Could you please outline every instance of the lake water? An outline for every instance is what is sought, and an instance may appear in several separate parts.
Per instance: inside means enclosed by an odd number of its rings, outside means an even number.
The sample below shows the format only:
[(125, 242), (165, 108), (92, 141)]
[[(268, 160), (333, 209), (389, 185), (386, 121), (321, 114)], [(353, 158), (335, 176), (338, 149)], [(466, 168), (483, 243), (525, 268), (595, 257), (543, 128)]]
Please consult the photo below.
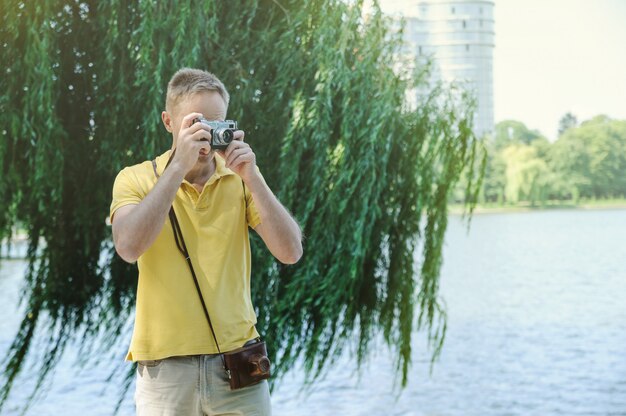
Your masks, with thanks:
[[(458, 217), (451, 217), (447, 236), (441, 282), (441, 295), (447, 304), (448, 330), (442, 353), (429, 376), (429, 352), (425, 349), (424, 334), (415, 334), (413, 359), (408, 386), (399, 396), (394, 388), (393, 358), (385, 348), (369, 361), (359, 379), (349, 353), (345, 354), (337, 368), (311, 390), (301, 393), (302, 372), (294, 368), (272, 395), (274, 415), (410, 415), (414, 416), (497, 415), (626, 415), (626, 210), (602, 211), (555, 211), (482, 215), (474, 216), (469, 234)], [(118, 397), (118, 386), (105, 383), (110, 368), (84, 369), (79, 375), (72, 367), (74, 350), (70, 348), (49, 384), (47, 393), (32, 406), (27, 415), (110, 415)], [(3, 318), (0, 324), (0, 351), (6, 351), (19, 322), (17, 301), (25, 263), (21, 261), (2, 261), (0, 268), (0, 302)], [(13, 414), (34, 384), (28, 374), (23, 374), (2, 414)], [(121, 409), (120, 415), (133, 415), (132, 389)], [(119, 355), (123, 360), (124, 343)]]

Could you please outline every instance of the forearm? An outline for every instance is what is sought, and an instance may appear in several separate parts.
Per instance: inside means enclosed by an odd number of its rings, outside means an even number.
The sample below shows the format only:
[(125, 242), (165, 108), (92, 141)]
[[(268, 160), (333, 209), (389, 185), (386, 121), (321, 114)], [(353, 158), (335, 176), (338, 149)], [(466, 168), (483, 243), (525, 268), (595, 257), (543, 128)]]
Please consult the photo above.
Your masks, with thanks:
[(302, 254), (302, 234), (299, 226), (284, 206), (278, 200), (269, 187), (260, 175), (256, 175), (252, 180), (248, 181), (248, 185), (261, 220), (261, 224), (257, 228), (257, 232), (262, 226), (263, 234), (259, 233), (270, 251), (278, 260), (284, 263), (291, 264), (296, 263), (300, 258)]
[(138, 205), (126, 215), (118, 220), (114, 218), (114, 227), (118, 230), (114, 235), (114, 241), (117, 251), (126, 261), (133, 262), (151, 246), (162, 229), (173, 201), (183, 179), (185, 173), (172, 165), (161, 175), (155, 186)]

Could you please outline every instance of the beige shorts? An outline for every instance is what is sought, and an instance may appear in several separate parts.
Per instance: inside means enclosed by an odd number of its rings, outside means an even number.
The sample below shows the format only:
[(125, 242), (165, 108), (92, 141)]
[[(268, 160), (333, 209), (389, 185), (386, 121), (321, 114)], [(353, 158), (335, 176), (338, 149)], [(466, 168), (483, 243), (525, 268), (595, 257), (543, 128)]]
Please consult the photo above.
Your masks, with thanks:
[(172, 357), (154, 361), (139, 361), (137, 368), (136, 390), (134, 397), (138, 416), (217, 416), (223, 414), (253, 416), (271, 416), (271, 410), (269, 388), (267, 380), (251, 386), (231, 391), (221, 359), (218, 355), (197, 355), (191, 356)]

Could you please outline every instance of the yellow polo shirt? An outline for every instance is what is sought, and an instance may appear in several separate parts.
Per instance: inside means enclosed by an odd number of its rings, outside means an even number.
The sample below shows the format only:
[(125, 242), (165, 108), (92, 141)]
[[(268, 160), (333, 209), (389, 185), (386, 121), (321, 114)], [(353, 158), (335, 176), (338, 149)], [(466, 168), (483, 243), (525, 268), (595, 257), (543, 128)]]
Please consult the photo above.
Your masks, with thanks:
[[(247, 212), (241, 178), (225, 167), (224, 159), (216, 155), (216, 170), (200, 193), (185, 179), (176, 194), (173, 204), (210, 317), (222, 352), (239, 348), (247, 341), (259, 336), (255, 326), (257, 321), (250, 294), (251, 259), (248, 226), (255, 227), (261, 222), (251, 195), (246, 188)], [(187, 263), (175, 244), (173, 231), (168, 217), (154, 244), (137, 259), (139, 271), (134, 331), (126, 359), (131, 361), (160, 359), (171, 356), (218, 353), (204, 313)], [(110, 217), (113, 222), (115, 211), (122, 206), (139, 203), (155, 187), (156, 181), (151, 161), (125, 168), (118, 175), (114, 183)], [(169, 150), (156, 158), (158, 175), (161, 175), (171, 154)]]

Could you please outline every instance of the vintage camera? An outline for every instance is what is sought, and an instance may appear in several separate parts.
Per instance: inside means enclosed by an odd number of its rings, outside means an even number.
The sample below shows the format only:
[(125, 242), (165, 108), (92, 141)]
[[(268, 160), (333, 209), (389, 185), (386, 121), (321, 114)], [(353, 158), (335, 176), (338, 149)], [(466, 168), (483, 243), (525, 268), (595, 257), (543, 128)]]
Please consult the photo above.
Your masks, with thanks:
[(248, 342), (242, 347), (233, 351), (230, 351), (223, 354), (227, 369), (231, 391), (254, 384), (258, 383), (263, 380), (271, 377), (271, 363), (267, 356), (266, 343), (258, 338)]
[(210, 145), (213, 150), (225, 150), (232, 141), (234, 137), (234, 131), (237, 130), (237, 122), (232, 120), (218, 121), (212, 121), (198, 117), (193, 120), (193, 123), (200, 122), (207, 125), (211, 128), (211, 138)]

